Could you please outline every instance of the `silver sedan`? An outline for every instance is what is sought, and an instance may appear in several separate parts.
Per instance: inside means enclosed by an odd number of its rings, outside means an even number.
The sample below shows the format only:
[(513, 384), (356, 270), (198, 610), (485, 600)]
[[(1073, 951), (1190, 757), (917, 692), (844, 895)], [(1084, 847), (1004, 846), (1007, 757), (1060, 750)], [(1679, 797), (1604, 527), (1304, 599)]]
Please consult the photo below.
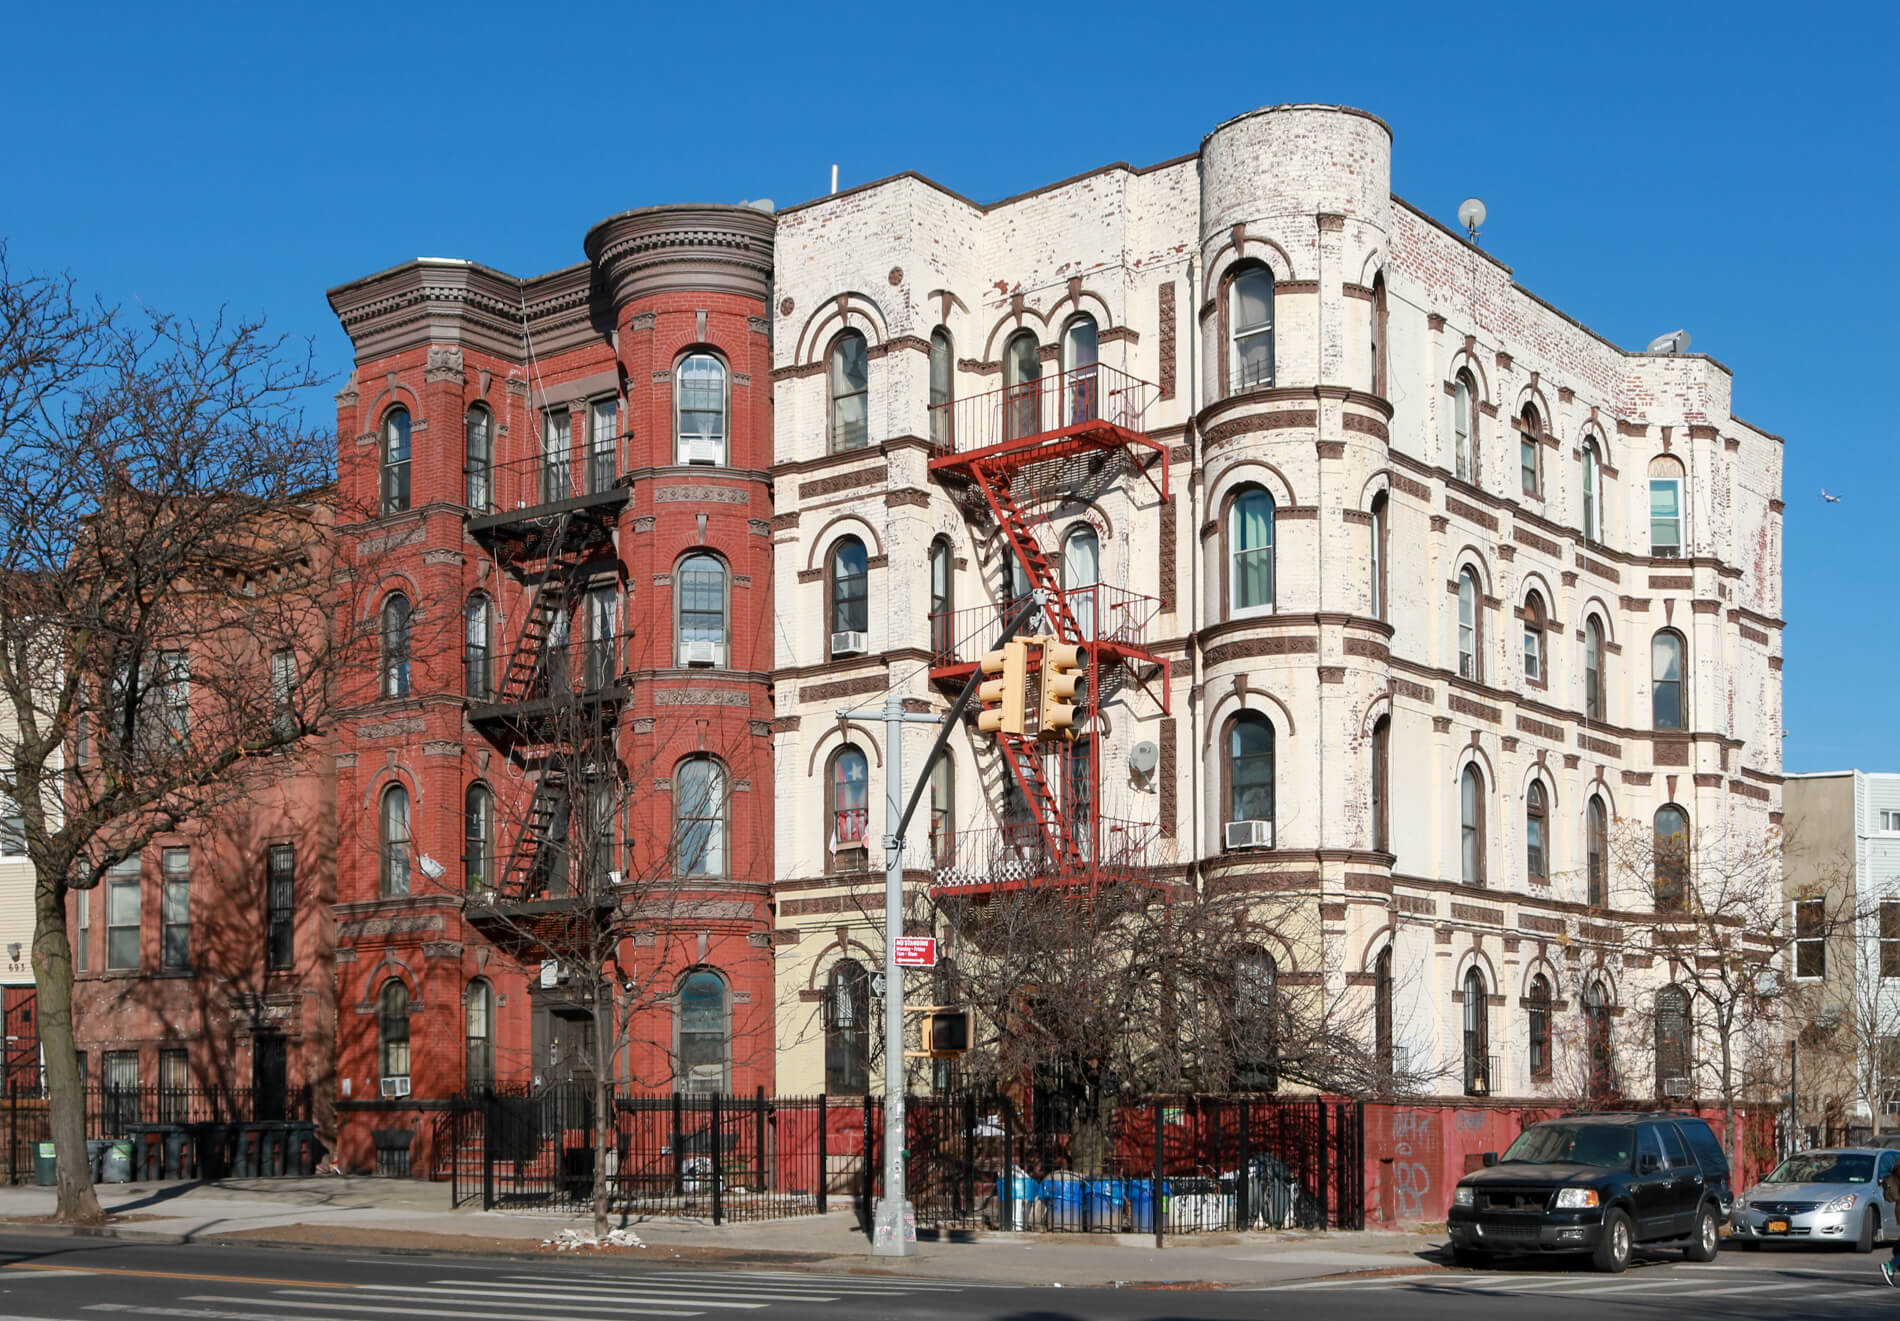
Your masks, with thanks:
[(1772, 1242), (1851, 1244), (1859, 1252), (1867, 1252), (1896, 1229), (1894, 1208), (1882, 1192), (1880, 1180), (1900, 1163), (1900, 1151), (1860, 1148), (1813, 1150), (1790, 1157), (1737, 1200), (1731, 1219), (1731, 1243), (1747, 1247)]

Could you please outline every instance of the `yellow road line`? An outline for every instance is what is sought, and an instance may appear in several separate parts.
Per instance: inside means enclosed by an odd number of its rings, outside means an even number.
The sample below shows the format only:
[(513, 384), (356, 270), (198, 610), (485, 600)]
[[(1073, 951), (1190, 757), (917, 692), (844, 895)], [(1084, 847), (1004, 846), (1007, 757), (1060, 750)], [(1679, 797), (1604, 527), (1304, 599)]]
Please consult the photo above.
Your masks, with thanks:
[(347, 1290), (357, 1287), (352, 1283), (328, 1281), (291, 1280), (204, 1273), (174, 1272), (86, 1266), (18, 1262), (8, 1264), (0, 1269), (67, 1272), (83, 1271), (92, 1274), (145, 1278), (201, 1281), (236, 1284), (250, 1284)]

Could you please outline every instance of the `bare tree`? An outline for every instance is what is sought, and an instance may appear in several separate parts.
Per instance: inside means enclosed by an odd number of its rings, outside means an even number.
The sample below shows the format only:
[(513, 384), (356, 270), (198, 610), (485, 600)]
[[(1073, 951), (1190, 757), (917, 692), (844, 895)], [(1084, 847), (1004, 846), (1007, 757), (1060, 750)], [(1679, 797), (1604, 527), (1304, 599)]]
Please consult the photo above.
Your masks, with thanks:
[[(1797, 977), (1813, 954), (1809, 941), (1826, 943), (1832, 933), (1852, 931), (1851, 900), (1819, 891), (1791, 906), (1782, 892), (1782, 834), (1775, 828), (1669, 829), (1667, 822), (1655, 828), (1628, 824), (1612, 834), (1611, 860), (1622, 881), (1622, 891), (1653, 914), (1642, 921), (1616, 915), (1586, 928), (1585, 943), (1626, 969), (1647, 970), (1648, 995), (1627, 1005), (1618, 1046), (1653, 1068), (1657, 1100), (1689, 1095), (1715, 1097), (1723, 1108), (1726, 1143), (1733, 1159), (1740, 1159), (1737, 1113), (1742, 1102), (1770, 1097), (1783, 1076), (1782, 1045)], [(1624, 1090), (1642, 1095), (1639, 1078), (1624, 1072)]]
[(298, 393), (317, 383), (308, 363), (254, 321), (201, 326), (152, 313), (127, 314), (83, 302), (69, 277), (15, 276), (0, 249), (0, 437), (9, 479), (0, 486), (0, 692), (15, 716), (0, 750), (0, 791), (16, 804), (34, 874), (36, 927), (33, 952), (62, 1220), (92, 1223), (103, 1217), (86, 1172), (83, 1093), (74, 1048), (68, 892), (93, 890), (104, 872), (161, 833), (214, 818), (325, 725), (343, 645), (328, 627), (333, 591), (326, 532), (334, 512), (334, 440), (300, 425)]

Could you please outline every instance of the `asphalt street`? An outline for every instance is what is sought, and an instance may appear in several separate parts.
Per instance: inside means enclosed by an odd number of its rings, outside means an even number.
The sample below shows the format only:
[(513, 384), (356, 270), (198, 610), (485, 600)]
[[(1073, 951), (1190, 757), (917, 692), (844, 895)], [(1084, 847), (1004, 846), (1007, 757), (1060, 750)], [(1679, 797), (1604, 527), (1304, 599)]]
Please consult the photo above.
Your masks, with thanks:
[(736, 1266), (650, 1265), (622, 1260), (518, 1260), (265, 1249), (202, 1244), (178, 1246), (19, 1235), (0, 1237), (0, 1321), (556, 1321), (608, 1321), (612, 1318), (727, 1318), (731, 1321), (851, 1321), (856, 1318), (961, 1319), (984, 1321), (1213, 1321), (1284, 1317), (1294, 1321), (1339, 1321), (1368, 1317), (1564, 1319), (1677, 1316), (1805, 1319), (1889, 1315), (1900, 1309), (1900, 1292), (1881, 1283), (1872, 1258), (1819, 1252), (1729, 1253), (1708, 1266), (1646, 1259), (1619, 1277), (1537, 1262), (1486, 1271), (1448, 1271), (1298, 1283), (1258, 1290), (1060, 1289), (914, 1279), (873, 1273), (817, 1274)]

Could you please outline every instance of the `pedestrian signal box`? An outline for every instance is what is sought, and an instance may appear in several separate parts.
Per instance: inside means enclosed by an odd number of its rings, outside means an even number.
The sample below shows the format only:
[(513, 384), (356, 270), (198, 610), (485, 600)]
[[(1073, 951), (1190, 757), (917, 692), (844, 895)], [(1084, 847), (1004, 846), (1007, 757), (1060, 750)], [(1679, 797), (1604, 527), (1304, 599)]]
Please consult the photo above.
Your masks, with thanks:
[(926, 1012), (921, 1019), (921, 1036), (925, 1055), (931, 1058), (954, 1058), (970, 1049), (970, 1015), (968, 1010), (939, 1010)]

